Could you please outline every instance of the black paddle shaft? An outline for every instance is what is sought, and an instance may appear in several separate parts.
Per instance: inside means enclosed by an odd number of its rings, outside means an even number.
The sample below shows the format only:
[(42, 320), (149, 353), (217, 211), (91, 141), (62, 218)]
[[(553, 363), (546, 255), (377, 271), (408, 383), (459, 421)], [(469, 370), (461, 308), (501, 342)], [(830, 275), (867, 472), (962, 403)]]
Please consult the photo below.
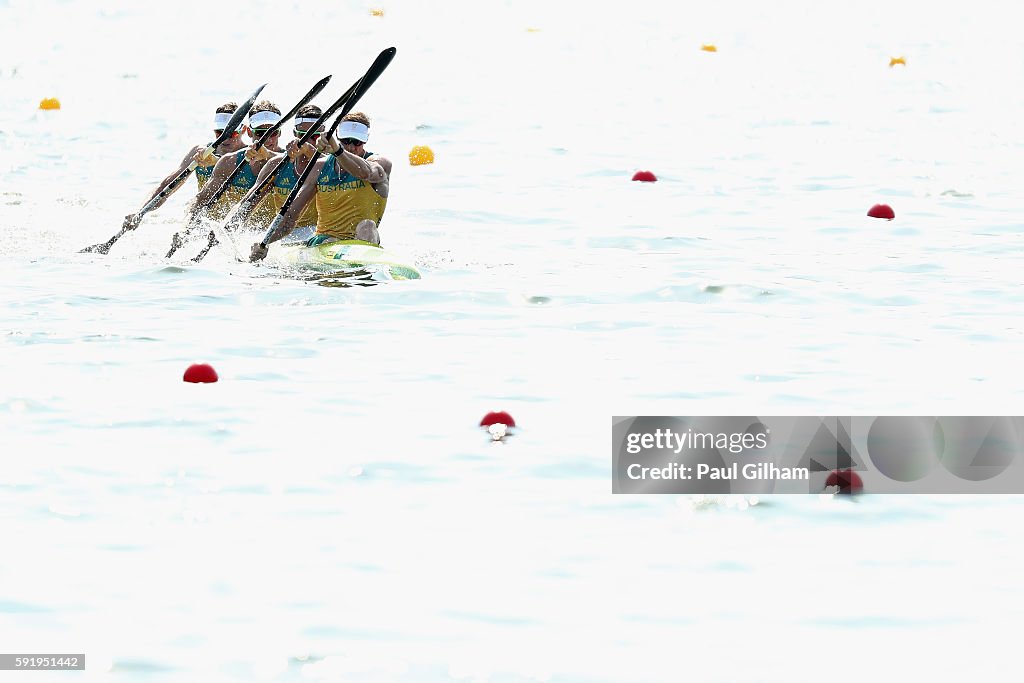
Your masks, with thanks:
[[(361, 77), (340, 97), (325, 110), (321, 114), (314, 123), (299, 139), (296, 144), (297, 149), (305, 144), (315, 135), (318, 128), (325, 123), (330, 116), (341, 107), (354, 95), (362, 80)], [(244, 220), (245, 216), (252, 208), (263, 189), (275, 180), (281, 166), (277, 167), (274, 171), (266, 176), (253, 188), (247, 193), (247, 197), (241, 202), (233, 217), (227, 220)], [(392, 59), (395, 48), (390, 48), (380, 54), (374, 64), (375, 66), (390, 49)]]
[[(147, 202), (135, 216), (134, 221), (125, 221), (120, 231), (106, 242), (90, 246), (80, 251), (85, 252), (95, 252), (107, 254), (111, 246), (122, 236), (127, 232), (137, 227), (143, 216), (154, 208), (159, 201), (173, 193), (176, 189), (192, 172), (198, 164), (194, 161), (184, 169), (180, 171), (164, 189)], [(213, 150), (229, 138), (247, 114), (257, 98), (267, 84), (265, 83), (255, 90), (243, 106), (237, 108), (219, 137), (207, 146), (206, 150)]]
[[(396, 53), (396, 48), (390, 47), (380, 53), (366, 73), (350, 89), (351, 93), (337, 118), (324, 135), (329, 139), (334, 133), (344, 117), (349, 113), (387, 67), (393, 59)], [(270, 238), (279, 225), (288, 209), (294, 201), (300, 189), (311, 173), (321, 153), (317, 150), (309, 161), (306, 167), (289, 194), (260, 244), (265, 248)], [(312, 129), (300, 140), (300, 144), (306, 141)]]
[[(289, 120), (293, 117), (298, 110), (304, 106), (323, 90), (331, 79), (330, 74), (317, 83), (300, 101), (275, 124), (261, 135), (259, 139), (254, 142), (252, 149), (258, 149)], [(239, 163), (227, 178), (202, 207), (197, 207), (196, 212), (200, 211), (214, 204), (228, 189), (233, 181), (242, 170), (245, 162)]]
[[(257, 98), (267, 84), (265, 83), (255, 90), (246, 103), (236, 109), (226, 125), (220, 136), (206, 147), (207, 152), (214, 150), (221, 144), (231, 137), (241, 122), (251, 109)], [(141, 214), (149, 211), (151, 206), (159, 199), (169, 194), (194, 171), (198, 163), (194, 162), (180, 172), (165, 189), (156, 196), (142, 209)]]

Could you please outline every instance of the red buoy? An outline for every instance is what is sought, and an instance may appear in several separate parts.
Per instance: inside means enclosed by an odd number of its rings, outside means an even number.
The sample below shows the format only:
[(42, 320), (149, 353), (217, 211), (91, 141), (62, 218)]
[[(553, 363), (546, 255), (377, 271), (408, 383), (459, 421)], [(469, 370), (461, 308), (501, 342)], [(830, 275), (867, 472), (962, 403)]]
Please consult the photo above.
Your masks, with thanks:
[(188, 367), (185, 372), (183, 378), (184, 382), (197, 383), (214, 383), (218, 381), (218, 375), (212, 366), (208, 364), (193, 364)]
[(647, 170), (642, 170), (635, 173), (632, 178), (633, 181), (649, 182), (653, 182), (657, 181), (656, 176), (651, 171)]
[(853, 494), (861, 492), (863, 488), (863, 482), (857, 473), (852, 470), (835, 470), (830, 473), (826, 480), (825, 487), (838, 487), (841, 494)]
[(895, 215), (893, 210), (889, 205), (883, 204), (876, 204), (870, 208), (867, 214), (869, 217), (882, 218), (889, 220), (894, 219)]
[(512, 416), (507, 411), (493, 411), (486, 414), (482, 419), (480, 423), (480, 427), (489, 427), (495, 424), (503, 424), (509, 427), (515, 427), (516, 424)]

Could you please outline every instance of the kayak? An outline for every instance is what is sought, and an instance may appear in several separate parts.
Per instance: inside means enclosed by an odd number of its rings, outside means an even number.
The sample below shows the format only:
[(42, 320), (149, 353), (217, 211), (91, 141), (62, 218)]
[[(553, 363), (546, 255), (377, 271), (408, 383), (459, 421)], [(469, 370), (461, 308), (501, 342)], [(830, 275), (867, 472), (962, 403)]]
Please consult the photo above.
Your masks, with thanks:
[(298, 268), (329, 272), (357, 269), (368, 270), (389, 275), (390, 279), (399, 280), (419, 279), (421, 275), (410, 259), (387, 249), (359, 240), (344, 240), (310, 247), (301, 242), (273, 246), (269, 255), (279, 263)]

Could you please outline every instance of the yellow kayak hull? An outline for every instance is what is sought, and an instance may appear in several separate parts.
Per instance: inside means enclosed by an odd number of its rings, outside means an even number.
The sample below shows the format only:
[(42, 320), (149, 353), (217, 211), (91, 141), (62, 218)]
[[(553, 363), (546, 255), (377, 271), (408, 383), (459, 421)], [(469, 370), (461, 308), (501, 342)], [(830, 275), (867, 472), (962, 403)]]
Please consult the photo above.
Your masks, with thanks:
[(421, 275), (410, 259), (380, 247), (358, 240), (344, 240), (308, 248), (303, 242), (276, 246), (270, 251), (271, 255), (276, 261), (296, 268), (309, 269), (325, 272), (364, 269), (388, 273), (392, 279), (399, 280), (419, 279)]

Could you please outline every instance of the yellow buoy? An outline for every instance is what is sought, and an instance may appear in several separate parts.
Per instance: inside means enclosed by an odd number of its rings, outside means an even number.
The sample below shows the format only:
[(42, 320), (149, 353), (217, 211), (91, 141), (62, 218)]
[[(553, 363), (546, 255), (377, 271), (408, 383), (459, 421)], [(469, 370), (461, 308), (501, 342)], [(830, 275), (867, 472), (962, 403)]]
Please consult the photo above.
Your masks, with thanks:
[(906, 66), (906, 62), (904, 57), (900, 56), (901, 57), (891, 57), (889, 64), (890, 68), (898, 64)]
[(540, 29), (535, 27), (528, 27), (526, 30), (527, 32), (534, 33), (540, 32)]
[(708, 52), (717, 52), (717, 47), (713, 44), (704, 44), (701, 46), (701, 50)]
[(44, 98), (39, 104), (39, 109), (44, 110), (57, 110), (61, 108), (60, 101), (56, 98)]
[(415, 166), (434, 163), (434, 154), (430, 147), (426, 146), (414, 146), (410, 151), (409, 156), (410, 164)]
[(384, 16), (384, 9), (375, 8), (370, 10), (370, 15), (380, 17)]

